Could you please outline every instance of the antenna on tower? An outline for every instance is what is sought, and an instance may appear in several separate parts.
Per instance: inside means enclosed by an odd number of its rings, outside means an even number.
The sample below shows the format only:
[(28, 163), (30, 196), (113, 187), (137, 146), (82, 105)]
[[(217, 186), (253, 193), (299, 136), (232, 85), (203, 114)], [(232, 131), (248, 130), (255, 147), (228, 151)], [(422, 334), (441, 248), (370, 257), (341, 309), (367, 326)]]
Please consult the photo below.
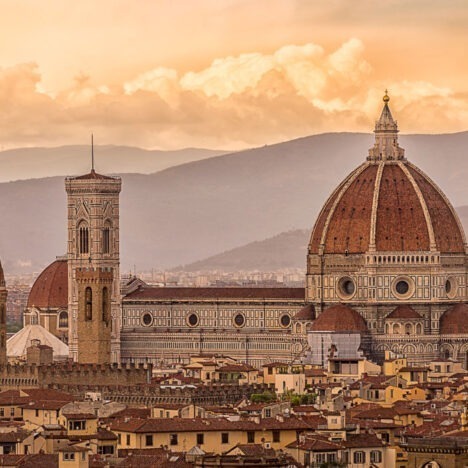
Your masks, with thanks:
[(91, 134), (91, 156), (92, 168), (92, 172), (94, 172), (94, 149), (93, 138), (93, 134)]

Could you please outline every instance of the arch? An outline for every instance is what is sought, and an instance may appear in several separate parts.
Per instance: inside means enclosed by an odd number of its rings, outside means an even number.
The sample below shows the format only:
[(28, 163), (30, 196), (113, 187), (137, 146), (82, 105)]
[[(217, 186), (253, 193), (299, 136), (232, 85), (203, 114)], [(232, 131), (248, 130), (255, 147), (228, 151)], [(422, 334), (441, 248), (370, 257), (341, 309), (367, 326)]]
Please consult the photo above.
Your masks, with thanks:
[(413, 327), (411, 323), (406, 323), (405, 326), (405, 334), (410, 335), (408, 334), (413, 334)]
[(107, 287), (102, 288), (102, 321), (106, 323), (106, 324), (109, 323), (110, 315), (110, 302), (109, 291)]
[(416, 347), (414, 345), (408, 344), (403, 347), (403, 353), (406, 355), (410, 353), (415, 354), (416, 352)]
[(394, 325), (393, 323), (392, 334), (400, 334), (400, 324), (396, 323)]
[(421, 335), (423, 334), (422, 325), (420, 324), (416, 324), (416, 333), (417, 335)]
[(58, 327), (61, 328), (68, 328), (68, 312), (66, 311), (60, 311), (58, 317)]
[(85, 319), (89, 321), (92, 320), (92, 313), (93, 315), (92, 306), (92, 291), (91, 287), (87, 286), (85, 290)]
[(388, 323), (385, 325), (385, 332), (387, 335), (390, 334), (390, 327)]
[(88, 254), (89, 252), (89, 232), (88, 223), (83, 220), (79, 222), (78, 227), (78, 250), (79, 254)]

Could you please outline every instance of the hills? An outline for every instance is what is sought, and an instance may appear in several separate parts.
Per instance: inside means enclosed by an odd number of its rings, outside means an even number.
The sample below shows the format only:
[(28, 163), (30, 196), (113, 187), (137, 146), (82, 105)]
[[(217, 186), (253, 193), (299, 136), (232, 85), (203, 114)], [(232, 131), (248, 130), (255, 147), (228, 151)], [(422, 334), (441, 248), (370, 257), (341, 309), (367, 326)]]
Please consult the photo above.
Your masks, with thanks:
[[(300, 229), (310, 231), (320, 208), (333, 188), (355, 167), (364, 160), (373, 139), (372, 135), (340, 133), (311, 136), (278, 144), (187, 163), (149, 175), (124, 174), (121, 198), (121, 233), (122, 269), (166, 268), (188, 264), (249, 243), (271, 237), (283, 232)], [(63, 177), (49, 178), (0, 184), (0, 218), (2, 222), (0, 233), (0, 257), (7, 272), (39, 270), (65, 250), (66, 204)], [(401, 137), (401, 144), (406, 150), (407, 157), (435, 179), (455, 205), (461, 205), (466, 209), (468, 166), (466, 155), (468, 132), (448, 135), (409, 135)]]
[[(89, 169), (91, 161), (91, 150), (90, 145), (72, 145), (52, 148), (22, 148), (0, 151), (0, 166), (2, 170), (0, 174), (0, 182), (57, 176), (81, 174)], [(148, 150), (135, 147), (106, 145), (108, 146), (95, 146), (96, 166), (99, 171), (109, 174), (126, 173), (143, 173), (147, 174), (157, 172), (172, 166), (225, 154), (227, 152), (195, 148), (188, 148), (172, 151)]]

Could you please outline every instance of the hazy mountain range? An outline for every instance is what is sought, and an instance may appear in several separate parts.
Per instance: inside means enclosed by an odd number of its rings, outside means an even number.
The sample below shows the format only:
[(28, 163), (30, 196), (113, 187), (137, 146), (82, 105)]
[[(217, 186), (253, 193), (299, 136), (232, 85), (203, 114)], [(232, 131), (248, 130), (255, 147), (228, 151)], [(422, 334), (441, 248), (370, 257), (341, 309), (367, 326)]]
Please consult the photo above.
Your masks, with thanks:
[[(340, 133), (311, 136), (278, 144), (186, 163), (150, 175), (124, 174), (121, 198), (121, 231), (122, 269), (167, 268), (191, 263), (252, 242), (270, 238), (284, 232), (300, 229), (310, 231), (320, 208), (332, 190), (346, 174), (366, 158), (368, 148), (372, 145), (373, 137), (367, 134)], [(0, 256), (7, 272), (39, 270), (65, 251), (66, 203), (63, 176), (21, 181), (0, 184), (1, 205)], [(444, 190), (455, 206), (462, 206), (460, 213), (468, 226), (468, 206), (467, 199), (468, 159), (466, 155), (468, 132), (447, 135), (410, 135), (401, 137), (401, 144), (406, 150), (407, 157), (430, 175)], [(284, 264), (284, 258), (288, 256), (277, 239), (255, 244), (258, 248), (247, 247), (254, 264), (254, 251), (260, 252), (256, 258), (265, 258), (270, 248), (273, 264)], [(291, 243), (291, 251), (298, 252), (293, 242), (301, 237), (288, 233), (281, 237)], [(123, 160), (127, 160), (125, 149), (118, 149)], [(109, 161), (114, 147), (109, 147)], [(303, 257), (307, 248), (303, 245)]]
[[(0, 174), (0, 182), (57, 176), (82, 174), (89, 169), (91, 164), (91, 145), (71, 145), (51, 148), (22, 148), (0, 151), (0, 166), (2, 170)], [(134, 173), (150, 174), (174, 166), (223, 154), (227, 152), (195, 148), (187, 148), (173, 151), (147, 150), (135, 147), (106, 145), (94, 147), (96, 170), (107, 174)]]

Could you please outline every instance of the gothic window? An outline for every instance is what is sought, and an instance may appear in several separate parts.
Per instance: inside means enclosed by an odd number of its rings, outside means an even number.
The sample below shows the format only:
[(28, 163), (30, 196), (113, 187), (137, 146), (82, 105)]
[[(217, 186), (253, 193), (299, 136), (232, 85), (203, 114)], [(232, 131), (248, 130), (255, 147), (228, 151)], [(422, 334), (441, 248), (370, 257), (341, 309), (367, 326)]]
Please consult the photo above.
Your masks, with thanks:
[(407, 323), (405, 326), (405, 332), (408, 336), (408, 334), (412, 334), (413, 328), (411, 324)]
[(398, 324), (394, 324), (393, 327), (393, 334), (399, 334), (400, 332), (400, 325)]
[(68, 328), (68, 312), (64, 311), (61, 311), (59, 315), (59, 328)]
[(110, 314), (110, 307), (109, 292), (107, 287), (104, 287), (102, 291), (102, 318), (103, 322), (107, 323), (109, 322)]
[(102, 253), (105, 254), (109, 254), (111, 251), (111, 226), (109, 221), (106, 221), (105, 226), (102, 232)]
[(92, 320), (92, 291), (91, 287), (86, 287), (85, 292), (85, 319), (88, 320)]
[(78, 237), (78, 241), (79, 245), (78, 246), (80, 255), (81, 254), (85, 254), (89, 253), (89, 232), (88, 228), (85, 224), (81, 224), (79, 228)]
[(419, 335), (423, 334), (422, 333), (422, 328), (421, 324), (417, 324), (416, 327), (416, 333)]
[(0, 322), (1, 324), (5, 324), (6, 322), (6, 309), (5, 304), (1, 304), (0, 307)]

